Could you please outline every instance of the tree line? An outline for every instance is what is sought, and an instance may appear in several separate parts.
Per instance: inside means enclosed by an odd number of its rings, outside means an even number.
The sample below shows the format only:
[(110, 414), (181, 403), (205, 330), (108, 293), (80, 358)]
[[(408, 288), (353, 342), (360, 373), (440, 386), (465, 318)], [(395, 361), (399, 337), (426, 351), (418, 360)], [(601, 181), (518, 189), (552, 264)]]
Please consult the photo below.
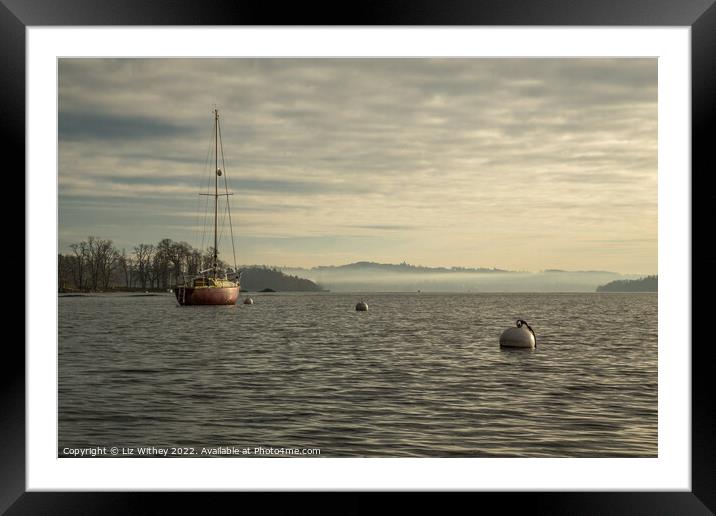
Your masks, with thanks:
[[(166, 289), (184, 281), (187, 277), (213, 267), (213, 248), (210, 247), (204, 251), (194, 248), (185, 242), (176, 242), (169, 239), (163, 239), (157, 244), (141, 243), (128, 252), (124, 249), (118, 249), (112, 241), (90, 236), (84, 241), (70, 245), (71, 253), (58, 255), (58, 287), (60, 291), (69, 290), (95, 291), (116, 288)], [(220, 258), (218, 264), (220, 269), (232, 271)]]
[[(185, 242), (177, 242), (164, 238), (157, 244), (139, 244), (129, 252), (114, 246), (112, 241), (90, 236), (87, 240), (69, 245), (71, 253), (58, 255), (58, 288), (59, 292), (72, 291), (96, 291), (122, 288), (133, 289), (168, 289), (185, 282), (193, 276), (211, 268), (213, 263), (213, 246), (204, 251), (194, 248)], [(263, 265), (241, 266), (243, 270), (241, 281), (244, 290), (256, 291), (266, 288), (279, 291), (316, 291), (322, 288), (309, 280), (285, 274), (274, 267)], [(219, 270), (227, 270), (230, 278), (235, 271), (219, 258), (218, 264)]]
[(658, 275), (653, 275), (633, 280), (617, 280), (598, 287), (597, 292), (658, 292)]

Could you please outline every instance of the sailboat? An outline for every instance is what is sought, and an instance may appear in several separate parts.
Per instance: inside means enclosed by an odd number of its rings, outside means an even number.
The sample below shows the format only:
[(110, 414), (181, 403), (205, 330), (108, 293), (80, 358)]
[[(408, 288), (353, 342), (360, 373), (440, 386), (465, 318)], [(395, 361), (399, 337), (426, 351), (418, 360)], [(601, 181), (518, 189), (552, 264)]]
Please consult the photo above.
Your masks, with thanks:
[[(220, 196), (226, 196), (230, 227), (231, 221), (229, 206), (229, 196), (234, 194), (228, 192), (228, 184), (224, 174), (225, 192), (219, 194), (219, 178), (223, 175), (218, 163), (219, 153), (221, 148), (222, 165), (225, 172), (225, 167), (221, 137), (218, 109), (214, 109), (214, 144), (215, 153), (214, 180), (214, 193), (200, 194), (214, 197), (214, 241), (211, 266), (207, 269), (200, 271), (183, 284), (175, 286), (174, 291), (177, 301), (181, 306), (196, 305), (236, 305), (240, 290), (240, 273), (236, 273), (236, 267), (234, 263), (233, 276), (230, 280), (226, 270), (220, 270), (218, 256), (218, 200)], [(232, 247), (233, 249), (233, 226), (231, 230)]]

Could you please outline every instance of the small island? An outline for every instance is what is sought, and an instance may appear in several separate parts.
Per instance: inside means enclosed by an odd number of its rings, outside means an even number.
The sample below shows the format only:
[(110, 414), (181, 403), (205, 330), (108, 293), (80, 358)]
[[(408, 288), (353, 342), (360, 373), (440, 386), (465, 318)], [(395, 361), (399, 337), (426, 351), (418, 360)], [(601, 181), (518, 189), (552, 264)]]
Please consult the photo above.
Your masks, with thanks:
[(600, 286), (595, 290), (598, 292), (658, 292), (658, 275), (653, 275), (634, 280), (617, 280)]
[(286, 274), (275, 268), (271, 268), (264, 266), (251, 266), (242, 268), (241, 279), (242, 290), (249, 290), (255, 292), (300, 291), (323, 291), (322, 287), (310, 280), (296, 276)]

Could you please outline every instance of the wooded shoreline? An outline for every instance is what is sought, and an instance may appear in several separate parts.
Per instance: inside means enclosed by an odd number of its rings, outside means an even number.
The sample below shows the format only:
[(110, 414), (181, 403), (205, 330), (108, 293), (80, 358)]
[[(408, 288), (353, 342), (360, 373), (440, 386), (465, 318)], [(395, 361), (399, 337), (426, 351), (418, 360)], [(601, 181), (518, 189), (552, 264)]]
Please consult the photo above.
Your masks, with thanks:
[[(175, 242), (170, 239), (162, 239), (157, 245), (140, 243), (129, 253), (124, 249), (117, 249), (112, 241), (90, 236), (87, 240), (69, 245), (73, 254), (58, 254), (58, 292), (104, 292), (115, 291), (164, 292), (186, 281), (201, 271), (211, 268), (213, 263), (213, 247), (202, 250), (194, 248), (185, 242)], [(241, 272), (241, 290), (254, 292), (269, 289), (276, 291), (323, 291), (322, 287), (310, 280), (286, 274), (279, 270), (265, 265), (245, 265), (234, 267), (219, 259), (219, 270), (225, 270), (230, 274)]]

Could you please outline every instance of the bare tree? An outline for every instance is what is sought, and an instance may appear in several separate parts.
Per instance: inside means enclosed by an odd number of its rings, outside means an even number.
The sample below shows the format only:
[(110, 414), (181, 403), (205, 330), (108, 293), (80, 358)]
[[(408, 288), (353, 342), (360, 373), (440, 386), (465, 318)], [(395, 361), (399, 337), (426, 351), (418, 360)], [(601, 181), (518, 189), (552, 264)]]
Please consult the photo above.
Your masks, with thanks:
[(142, 243), (135, 247), (134, 248), (134, 253), (137, 272), (139, 276), (139, 280), (142, 288), (147, 289), (147, 282), (152, 278), (151, 270), (155, 252), (154, 245)]
[[(59, 290), (66, 290), (70, 281), (74, 280), (75, 261), (76, 263), (77, 259), (75, 256), (58, 254), (58, 286)], [(76, 282), (74, 282), (76, 287)]]
[(105, 289), (109, 287), (113, 271), (116, 266), (118, 259), (118, 253), (111, 240), (106, 240), (90, 237), (91, 241), (90, 246), (92, 257), (91, 259), (93, 267), (93, 289), (97, 290), (100, 285)]
[(192, 275), (196, 275), (202, 268), (202, 254), (200, 250), (192, 248), (188, 257), (187, 258), (187, 274)]
[(113, 273), (117, 267), (119, 255), (111, 240), (104, 240), (90, 235), (86, 241), (71, 244), (70, 247), (75, 255), (73, 260), (72, 269), (77, 288), (96, 290), (100, 287), (107, 289), (112, 282)]
[(185, 242), (175, 242), (169, 247), (168, 252), (169, 259), (173, 265), (174, 283), (178, 284), (180, 280), (183, 282), (185, 278), (184, 272), (186, 271), (188, 266), (187, 263), (191, 254), (192, 250), (191, 246)]
[(87, 242), (87, 252), (86, 259), (89, 276), (88, 287), (96, 291), (99, 278), (99, 268), (97, 252), (95, 244), (95, 237), (89, 235)]
[(127, 255), (125, 249), (122, 249), (121, 253), (118, 253), (117, 261), (117, 265), (119, 269), (122, 273), (124, 282), (126, 287), (130, 288), (132, 285), (133, 265), (133, 261), (131, 257)]
[(150, 288), (158, 288), (160, 282), (163, 266), (162, 257), (156, 250), (152, 258), (151, 266), (149, 270), (151, 275), (149, 277), (150, 281)]
[(163, 288), (168, 288), (169, 280), (171, 257), (171, 249), (174, 242), (170, 239), (163, 239), (156, 245), (155, 265), (157, 269), (155, 272), (162, 289)]
[(78, 243), (74, 243), (69, 246), (75, 255), (73, 274), (75, 285), (78, 289), (83, 289), (86, 287), (85, 282), (85, 269), (88, 257), (88, 245), (85, 241)]

